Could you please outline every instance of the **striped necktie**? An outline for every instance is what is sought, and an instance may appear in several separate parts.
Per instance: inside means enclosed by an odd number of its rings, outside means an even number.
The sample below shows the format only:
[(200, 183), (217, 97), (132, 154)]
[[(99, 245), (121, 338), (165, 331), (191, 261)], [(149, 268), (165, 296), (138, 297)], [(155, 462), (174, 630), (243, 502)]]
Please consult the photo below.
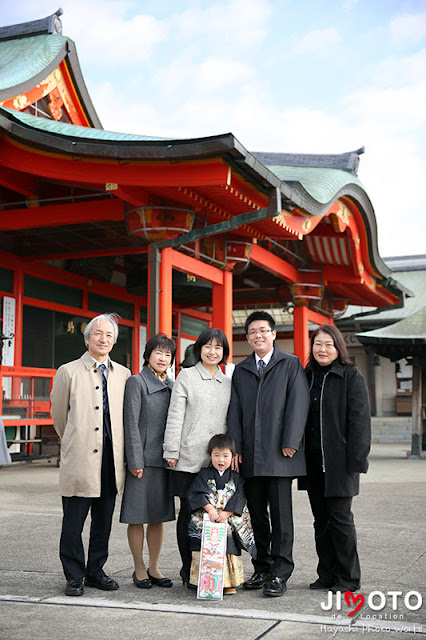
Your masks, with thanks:
[(104, 416), (105, 416), (110, 413), (109, 412), (109, 406), (107, 388), (107, 380), (104, 372), (105, 372), (106, 368), (105, 364), (100, 364), (99, 367), (101, 369), (102, 373), (102, 377), (103, 399), (103, 408)]
[(106, 370), (106, 366), (102, 363), (99, 367), (102, 373), (102, 379), (103, 401), (103, 433), (104, 439), (108, 437), (112, 444), (112, 432), (110, 416), (109, 409), (109, 405), (107, 387), (107, 379), (104, 373)]
[(257, 365), (259, 376), (262, 377), (265, 368), (265, 364), (263, 360), (261, 358), (258, 362), (258, 365)]

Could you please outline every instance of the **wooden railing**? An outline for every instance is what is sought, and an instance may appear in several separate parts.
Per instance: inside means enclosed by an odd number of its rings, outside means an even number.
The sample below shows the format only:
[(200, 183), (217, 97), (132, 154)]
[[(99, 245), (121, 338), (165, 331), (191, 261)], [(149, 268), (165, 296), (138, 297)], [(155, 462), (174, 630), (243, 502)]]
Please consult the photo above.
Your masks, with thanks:
[[(6, 429), (6, 439), (12, 455), (12, 460), (42, 458), (51, 458), (52, 453), (43, 451), (43, 445), (53, 444), (57, 445), (59, 454), (59, 440), (53, 429), (53, 421), (50, 415), (50, 393), (56, 369), (51, 369), (28, 367), (16, 367), (0, 366), (0, 414)], [(37, 389), (40, 380), (45, 380), (46, 382), (41, 389)], [(7, 429), (12, 426), (16, 429)], [(32, 449), (35, 444), (36, 450)]]

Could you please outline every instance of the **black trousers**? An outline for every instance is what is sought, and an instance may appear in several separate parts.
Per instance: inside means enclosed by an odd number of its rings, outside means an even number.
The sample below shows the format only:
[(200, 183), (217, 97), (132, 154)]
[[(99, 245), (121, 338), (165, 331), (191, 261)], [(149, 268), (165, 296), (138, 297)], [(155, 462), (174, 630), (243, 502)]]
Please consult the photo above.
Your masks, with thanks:
[(186, 498), (182, 497), (180, 499), (180, 508), (176, 526), (177, 539), (178, 547), (182, 563), (182, 577), (187, 581), (189, 581), (190, 572), (192, 557), (192, 553), (190, 547), (190, 543), (188, 533), (188, 526), (190, 521), (191, 515), (190, 509)]
[(257, 558), (252, 560), (256, 572), (269, 572), (274, 576), (287, 580), (290, 576), (294, 568), (292, 553), (294, 536), (291, 492), (292, 478), (280, 477), (256, 477), (245, 480), (244, 488), (247, 499), (247, 505), (250, 513), (257, 550)]
[[(114, 465), (111, 441), (107, 437), (104, 442), (101, 475), (101, 494), (99, 498), (69, 497), (62, 497), (63, 511), (63, 518), (60, 542), (60, 557), (66, 579), (70, 580), (87, 576), (94, 578), (103, 575), (103, 567), (108, 557), (108, 547), (117, 490), (116, 489)], [(83, 528), (90, 509), (91, 513), (91, 523), (88, 553), (86, 566), (82, 535)]]
[(309, 465), (308, 459), (308, 472), (310, 489), (308, 493), (314, 520), (315, 541), (318, 558), (317, 572), (320, 580), (326, 584), (337, 585), (350, 589), (359, 589), (361, 574), (357, 546), (356, 533), (353, 514), (351, 510), (352, 497), (325, 497), (325, 477), (321, 468), (316, 465)]
[(176, 525), (176, 530), (178, 547), (182, 563), (181, 576), (185, 581), (189, 581), (191, 563), (192, 559), (192, 555), (188, 533), (188, 527), (191, 516), (191, 512), (186, 497), (188, 490), (197, 474), (188, 472), (178, 471), (171, 471), (169, 478), (170, 495), (180, 497), (180, 508)]

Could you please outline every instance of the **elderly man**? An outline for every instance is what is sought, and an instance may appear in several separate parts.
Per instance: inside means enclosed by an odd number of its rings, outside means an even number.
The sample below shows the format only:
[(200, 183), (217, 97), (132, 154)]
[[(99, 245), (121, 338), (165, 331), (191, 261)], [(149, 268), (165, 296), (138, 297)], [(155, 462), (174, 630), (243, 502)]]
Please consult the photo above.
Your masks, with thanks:
[(276, 337), (275, 322), (271, 315), (263, 311), (257, 311), (248, 316), (245, 325), (247, 339), (254, 352), (236, 366), (233, 376), (231, 397), (226, 430), (235, 440), (237, 453), (233, 461), (234, 469), (240, 468), (245, 479), (244, 487), (252, 522), (258, 557), (253, 562), (255, 571), (251, 578), (242, 584), (248, 590), (262, 589), (265, 596), (282, 596), (286, 590), (286, 582), (292, 572), (294, 565), (292, 557), (293, 529), (291, 486), (292, 478), (306, 474), (305, 458), (302, 445), (302, 440), (310, 402), (308, 385), (299, 359), (295, 356), (281, 351), (274, 343)]
[[(61, 440), (60, 488), (63, 506), (63, 519), (60, 546), (60, 557), (66, 579), (65, 595), (78, 596), (84, 594), (84, 585), (105, 590), (119, 589), (118, 583), (104, 573), (103, 568), (108, 556), (108, 546), (116, 495), (123, 490), (125, 474), (124, 462), (123, 403), (125, 384), (131, 373), (128, 369), (110, 359), (109, 354), (118, 338), (118, 325), (114, 314), (102, 314), (92, 319), (85, 328), (84, 338), (88, 351), (79, 359), (60, 366), (55, 376), (51, 396), (51, 412), (55, 429)], [(91, 513), (90, 538), (86, 565), (82, 538), (82, 531), (89, 509)]]

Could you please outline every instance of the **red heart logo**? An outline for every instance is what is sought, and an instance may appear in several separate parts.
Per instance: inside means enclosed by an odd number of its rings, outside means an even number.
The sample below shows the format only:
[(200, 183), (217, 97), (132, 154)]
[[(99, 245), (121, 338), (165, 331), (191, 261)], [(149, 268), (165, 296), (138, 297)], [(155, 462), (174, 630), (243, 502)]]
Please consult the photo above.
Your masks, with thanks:
[(357, 605), (354, 610), (348, 613), (348, 617), (354, 615), (364, 604), (365, 600), (364, 595), (360, 594), (355, 596), (351, 591), (347, 590), (344, 595), (346, 603), (349, 607)]

